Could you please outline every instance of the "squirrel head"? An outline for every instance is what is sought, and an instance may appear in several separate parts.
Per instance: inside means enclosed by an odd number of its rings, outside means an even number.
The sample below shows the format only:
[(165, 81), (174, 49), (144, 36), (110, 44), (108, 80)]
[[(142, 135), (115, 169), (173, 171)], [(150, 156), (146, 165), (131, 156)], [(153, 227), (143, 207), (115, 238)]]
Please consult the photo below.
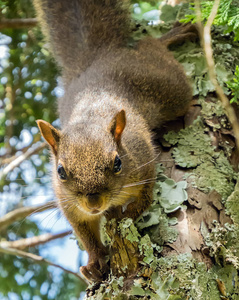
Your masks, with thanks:
[(114, 205), (119, 205), (124, 203), (124, 196), (117, 197), (121, 188), (125, 183), (124, 174), (127, 170), (127, 157), (121, 144), (121, 138), (126, 125), (126, 120), (125, 111), (121, 109), (112, 119), (106, 131), (96, 124), (77, 123), (69, 125), (62, 131), (58, 130), (46, 121), (38, 120), (37, 123), (43, 137), (47, 141), (51, 148), (55, 165), (53, 169), (53, 183), (56, 194), (59, 199), (61, 207), (65, 208), (76, 205), (81, 212), (88, 215), (97, 215), (102, 213), (110, 207)]

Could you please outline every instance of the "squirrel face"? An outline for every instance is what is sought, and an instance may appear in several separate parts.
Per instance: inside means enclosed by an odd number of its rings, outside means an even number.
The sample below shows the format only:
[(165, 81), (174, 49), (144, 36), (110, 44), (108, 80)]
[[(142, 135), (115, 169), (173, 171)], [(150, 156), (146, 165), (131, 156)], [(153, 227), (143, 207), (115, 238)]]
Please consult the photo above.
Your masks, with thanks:
[(74, 198), (77, 206), (83, 212), (87, 214), (100, 214), (109, 208), (116, 190), (120, 190), (120, 186), (124, 184), (121, 176), (123, 165), (117, 150), (117, 146), (113, 139), (111, 134), (106, 132), (99, 136), (93, 128), (79, 128), (77, 136), (76, 130), (72, 131), (71, 128), (67, 128), (67, 132), (63, 132), (59, 142), (59, 154), (55, 157), (54, 180), (54, 184), (57, 195), (59, 199), (64, 198)]
[(85, 124), (78, 124), (70, 125), (61, 132), (45, 121), (38, 120), (38, 125), (43, 136), (52, 148), (55, 165), (53, 169), (53, 182), (56, 194), (60, 202), (61, 207), (65, 210), (73, 205), (77, 207), (82, 213), (90, 216), (97, 215), (102, 213), (112, 206), (125, 204), (126, 193), (123, 189), (127, 176), (127, 166), (129, 157), (125, 155), (124, 150), (121, 146), (121, 136), (126, 124), (125, 113), (123, 109), (112, 120), (107, 131), (100, 130), (93, 124), (89, 126), (85, 126)]

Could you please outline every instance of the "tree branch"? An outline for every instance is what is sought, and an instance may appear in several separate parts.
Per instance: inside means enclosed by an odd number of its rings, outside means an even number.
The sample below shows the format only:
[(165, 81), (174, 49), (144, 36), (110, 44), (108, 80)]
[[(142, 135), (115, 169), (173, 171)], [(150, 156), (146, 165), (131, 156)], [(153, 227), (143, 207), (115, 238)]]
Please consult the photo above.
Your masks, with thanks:
[(29, 27), (33, 27), (37, 25), (37, 21), (38, 22), (36, 18), (28, 18), (26, 19), (2, 19), (0, 22), (0, 29), (6, 29), (8, 28), (17, 29)]
[(57, 206), (55, 201), (51, 201), (42, 205), (27, 207), (25, 207), (19, 208), (8, 213), (1, 218), (0, 219), (0, 231), (2, 231), (3, 230), (14, 222), (20, 219), (22, 219), (28, 216), (33, 213), (37, 212), (41, 212), (47, 210), (47, 209), (56, 208)]
[(11, 162), (4, 168), (0, 171), (0, 181), (11, 171), (18, 166), (26, 159), (31, 156), (37, 153), (41, 150), (46, 146), (46, 145), (45, 141), (37, 146), (34, 145), (24, 153), (20, 155), (15, 159)]
[(16, 153), (19, 152), (24, 153), (31, 148), (35, 144), (41, 140), (41, 135), (39, 134), (37, 134), (33, 136), (33, 140), (31, 144), (20, 149), (12, 149), (11, 153), (12, 155), (10, 158), (8, 153), (7, 153), (3, 155), (0, 155), (0, 165), (5, 165), (10, 163), (14, 160), (20, 155), (18, 154), (17, 156)]
[[(209, 75), (210, 79), (214, 86), (218, 97), (221, 101), (232, 127), (236, 141), (236, 146), (239, 151), (239, 124), (234, 110), (231, 105), (229, 100), (224, 93), (222, 88), (218, 83), (215, 68), (215, 64), (213, 56), (212, 44), (211, 37), (211, 28), (213, 21), (216, 16), (219, 6), (221, 0), (215, 0), (211, 13), (205, 26), (203, 29), (202, 40), (206, 59), (209, 71)], [(200, 4), (199, 0), (196, 0), (196, 9), (198, 18), (201, 18), (201, 13)], [(201, 19), (198, 21), (201, 22)]]
[(78, 273), (73, 272), (63, 267), (48, 260), (43, 258), (43, 257), (27, 252), (23, 252), (25, 251), (15, 249), (2, 247), (0, 245), (0, 253), (4, 253), (12, 255), (30, 259), (40, 263), (45, 263), (52, 266), (59, 268), (65, 272), (73, 275), (77, 277), (83, 284), (88, 285), (88, 284), (82, 276)]
[(44, 244), (50, 241), (60, 238), (62, 238), (72, 233), (71, 229), (69, 232), (69, 230), (58, 234), (49, 234), (49, 233), (36, 236), (29, 238), (22, 239), (14, 241), (1, 241), (0, 243), (0, 247), (5, 248), (12, 248), (22, 250), (28, 247), (33, 247), (37, 246), (41, 244)]

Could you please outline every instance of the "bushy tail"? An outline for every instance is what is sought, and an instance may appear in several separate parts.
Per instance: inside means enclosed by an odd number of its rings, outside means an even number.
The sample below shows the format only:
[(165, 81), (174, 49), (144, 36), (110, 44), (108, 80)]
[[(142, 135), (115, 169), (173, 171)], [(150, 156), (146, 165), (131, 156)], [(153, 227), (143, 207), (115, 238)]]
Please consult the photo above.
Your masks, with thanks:
[(43, 32), (46, 36), (50, 45), (52, 51), (57, 60), (63, 68), (63, 77), (68, 80), (77, 76), (88, 67), (101, 47), (115, 47), (125, 44), (130, 31), (130, 20), (127, 0), (38, 0), (34, 0), (34, 4), (40, 21), (42, 26)]

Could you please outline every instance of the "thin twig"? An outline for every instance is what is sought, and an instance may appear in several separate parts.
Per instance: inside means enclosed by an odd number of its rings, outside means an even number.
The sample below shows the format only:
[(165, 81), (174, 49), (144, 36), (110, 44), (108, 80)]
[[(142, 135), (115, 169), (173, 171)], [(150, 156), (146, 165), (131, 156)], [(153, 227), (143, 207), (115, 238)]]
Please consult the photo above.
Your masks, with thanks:
[(10, 225), (14, 222), (20, 219), (22, 219), (26, 217), (35, 212), (41, 212), (46, 210), (49, 209), (57, 207), (55, 200), (41, 205), (36, 206), (24, 207), (16, 209), (8, 213), (1, 218), (0, 219), (0, 231), (1, 231)]
[(196, 15), (196, 20), (198, 28), (198, 29), (200, 40), (201, 42), (203, 39), (203, 30), (202, 17), (201, 13), (200, 4), (198, 0), (195, 1)]
[(0, 29), (4, 29), (8, 28), (17, 29), (31, 27), (33, 27), (37, 25), (37, 19), (35, 18), (29, 18), (25, 19), (2, 19), (0, 22)]
[(71, 229), (69, 232), (69, 230), (64, 232), (56, 234), (49, 234), (49, 233), (36, 236), (29, 238), (22, 239), (14, 241), (1, 241), (0, 243), (0, 247), (5, 248), (12, 248), (22, 250), (28, 247), (33, 247), (37, 246), (41, 244), (44, 244), (53, 240), (60, 238), (62, 238), (72, 233)]
[(10, 163), (4, 168), (1, 170), (0, 175), (0, 181), (11, 171), (18, 166), (25, 160), (29, 157), (37, 153), (41, 150), (46, 146), (46, 143), (44, 142), (42, 143), (41, 143), (37, 146), (35, 145), (33, 146), (24, 153), (20, 155), (14, 160)]
[(10, 100), (8, 105), (6, 107), (6, 111), (8, 115), (8, 125), (6, 126), (5, 135), (5, 147), (8, 153), (12, 153), (11, 152), (12, 147), (10, 143), (10, 139), (13, 135), (14, 124), (15, 116), (15, 110), (14, 110), (16, 98), (16, 92), (17, 86), (12, 84), (13, 80), (13, 65), (10, 65), (11, 79), (10, 83), (7, 83), (5, 90), (6, 90), (6, 97)]
[(7, 153), (3, 155), (0, 155), (0, 166), (2, 165), (6, 165), (10, 163), (16, 159), (17, 157), (18, 159), (19, 154), (16, 155), (17, 152), (25, 153), (26, 152), (35, 144), (41, 140), (41, 136), (42, 135), (38, 134), (33, 137), (33, 142), (31, 144), (20, 149), (11, 149), (11, 153), (12, 155), (10, 158), (8, 153)]
[[(205, 26), (203, 30), (202, 40), (203, 42), (203, 47), (209, 71), (209, 75), (210, 79), (214, 86), (218, 97), (221, 101), (232, 127), (234, 134), (236, 142), (237, 149), (239, 150), (239, 124), (234, 110), (230, 103), (229, 99), (227, 98), (217, 80), (216, 72), (215, 67), (215, 63), (213, 58), (213, 54), (211, 36), (211, 27), (215, 18), (220, 4), (220, 0), (215, 0), (211, 13)], [(196, 8), (198, 18), (201, 18), (201, 12), (199, 0), (195, 0)]]
[(52, 266), (59, 268), (65, 272), (71, 274), (75, 276), (83, 283), (87, 285), (89, 285), (88, 284), (82, 276), (78, 273), (73, 272), (67, 269), (46, 259), (38, 255), (37, 255), (27, 252), (20, 250), (9, 248), (0, 247), (0, 252), (12, 255), (30, 259), (40, 263), (45, 263)]

